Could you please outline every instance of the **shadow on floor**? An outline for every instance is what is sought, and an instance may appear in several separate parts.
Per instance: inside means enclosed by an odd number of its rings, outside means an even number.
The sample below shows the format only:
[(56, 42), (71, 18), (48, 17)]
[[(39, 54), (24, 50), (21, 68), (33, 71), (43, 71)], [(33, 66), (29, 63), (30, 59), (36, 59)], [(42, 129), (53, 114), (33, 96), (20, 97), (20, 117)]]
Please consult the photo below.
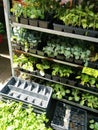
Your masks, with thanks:
[(3, 40), (3, 41), (0, 45), (0, 86), (6, 82), (11, 76), (11, 68), (9, 55), (8, 44), (7, 40), (6, 35), (4, 35)]

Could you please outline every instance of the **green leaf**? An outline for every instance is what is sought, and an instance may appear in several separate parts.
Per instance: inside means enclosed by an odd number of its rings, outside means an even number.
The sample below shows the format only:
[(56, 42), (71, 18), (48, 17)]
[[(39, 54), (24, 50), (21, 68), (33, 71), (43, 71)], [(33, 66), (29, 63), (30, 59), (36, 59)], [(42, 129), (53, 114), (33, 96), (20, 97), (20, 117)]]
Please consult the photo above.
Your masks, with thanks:
[(93, 119), (88, 122), (90, 123), (94, 123), (94, 120)]
[(75, 96), (75, 101), (79, 101), (80, 99), (80, 97), (79, 96)]
[(96, 29), (98, 29), (98, 23), (95, 24)]
[(92, 124), (91, 123), (89, 127), (92, 129), (94, 129), (94, 125)]
[(83, 101), (80, 101), (80, 105), (82, 105), (83, 106), (85, 102), (85, 100), (81, 100)]
[(71, 100), (69, 101), (73, 100), (73, 97), (69, 96), (71, 97), (68, 97), (68, 100)]
[(69, 94), (70, 92), (70, 90), (68, 89), (64, 91), (66, 92), (65, 93)]

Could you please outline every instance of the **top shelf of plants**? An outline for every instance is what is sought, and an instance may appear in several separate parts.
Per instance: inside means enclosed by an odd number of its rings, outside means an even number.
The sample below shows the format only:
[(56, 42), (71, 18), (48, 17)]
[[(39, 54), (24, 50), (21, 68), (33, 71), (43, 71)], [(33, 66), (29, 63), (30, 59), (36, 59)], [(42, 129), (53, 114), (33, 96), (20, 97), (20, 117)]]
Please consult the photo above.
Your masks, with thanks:
[(14, 26), (18, 26), (26, 28), (31, 29), (38, 31), (41, 31), (49, 33), (63, 36), (68, 37), (85, 40), (95, 42), (97, 43), (98, 41), (98, 14), (97, 9), (96, 9), (94, 4), (93, 4), (89, 1), (80, 3), (76, 3), (75, 0), (71, 1), (73, 2), (71, 4), (70, 0), (65, 1), (59, 0), (52, 0), (48, 1), (44, 0), (40, 1), (41, 0), (33, 1), (32, 3), (32, 0), (25, 0), (23, 1), (21, 0), (13, 1), (11, 5), (11, 21), (12, 21)]

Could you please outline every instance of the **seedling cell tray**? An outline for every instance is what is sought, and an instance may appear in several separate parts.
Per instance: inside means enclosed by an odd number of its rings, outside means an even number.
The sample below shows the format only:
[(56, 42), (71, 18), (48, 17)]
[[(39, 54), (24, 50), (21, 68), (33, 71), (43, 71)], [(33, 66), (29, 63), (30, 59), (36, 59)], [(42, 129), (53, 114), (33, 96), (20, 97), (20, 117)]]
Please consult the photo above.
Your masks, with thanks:
[(26, 80), (22, 80), (16, 77), (12, 77), (8, 82), (2, 89), (0, 93), (3, 98), (6, 98), (19, 101), (24, 102), (22, 103), (27, 105), (30, 104), (36, 109), (40, 109), (38, 110), (41, 111), (47, 112), (48, 107), (50, 102), (52, 92), (52, 88), (47, 86), (41, 85), (37, 83), (28, 81)]
[(62, 102), (58, 101), (54, 114), (53, 119), (51, 123), (51, 126), (56, 130), (87, 130), (87, 112), (84, 110), (80, 109), (76, 107), (71, 106)]

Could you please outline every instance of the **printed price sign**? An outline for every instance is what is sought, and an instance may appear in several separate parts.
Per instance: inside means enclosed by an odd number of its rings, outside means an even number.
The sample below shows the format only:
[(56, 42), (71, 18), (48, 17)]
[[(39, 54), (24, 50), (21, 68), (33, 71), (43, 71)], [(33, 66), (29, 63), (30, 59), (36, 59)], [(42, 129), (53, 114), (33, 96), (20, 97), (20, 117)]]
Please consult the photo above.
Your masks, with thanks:
[(96, 79), (98, 76), (98, 70), (87, 67), (83, 67), (82, 73), (89, 74), (87, 75), (94, 76)]

